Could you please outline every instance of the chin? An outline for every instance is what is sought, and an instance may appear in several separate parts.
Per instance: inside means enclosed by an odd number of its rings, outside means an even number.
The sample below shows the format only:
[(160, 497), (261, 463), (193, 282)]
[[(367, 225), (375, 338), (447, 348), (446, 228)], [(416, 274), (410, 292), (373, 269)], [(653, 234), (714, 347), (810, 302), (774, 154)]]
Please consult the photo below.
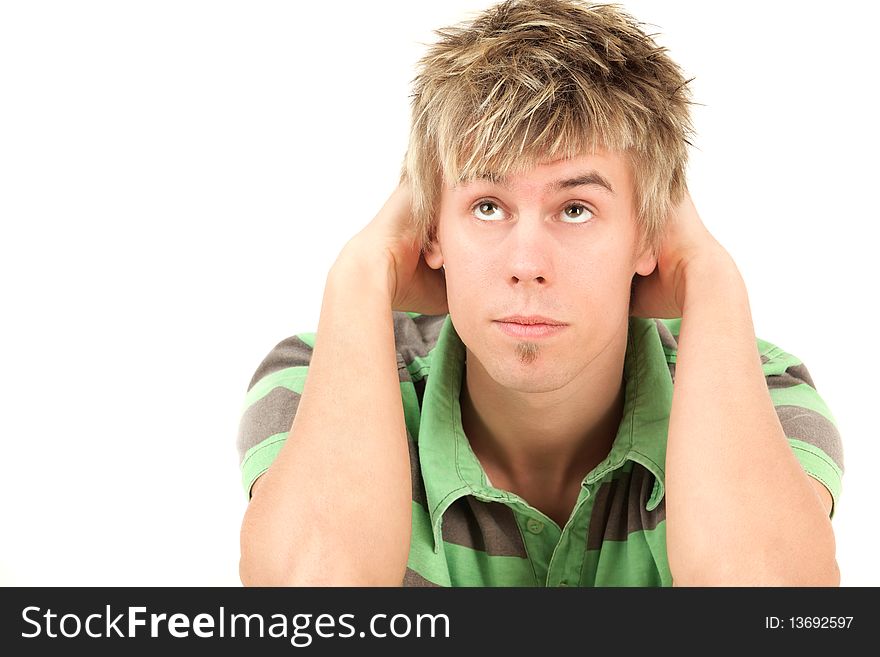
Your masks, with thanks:
[[(554, 391), (564, 386), (570, 381), (569, 370), (572, 362), (559, 363), (558, 350), (552, 350), (542, 344), (534, 350), (527, 344), (511, 341), (502, 348), (495, 344), (488, 350), (489, 357), (477, 359), (491, 379), (504, 388), (523, 393), (537, 393)], [(473, 359), (478, 357), (472, 353), (469, 358)]]

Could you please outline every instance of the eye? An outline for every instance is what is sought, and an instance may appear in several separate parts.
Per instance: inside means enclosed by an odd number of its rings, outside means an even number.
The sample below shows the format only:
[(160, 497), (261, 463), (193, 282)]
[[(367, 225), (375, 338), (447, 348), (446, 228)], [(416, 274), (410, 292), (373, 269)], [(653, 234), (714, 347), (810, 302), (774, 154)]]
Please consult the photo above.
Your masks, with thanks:
[[(564, 217), (572, 219), (584, 219), (584, 221), (571, 223), (584, 223), (590, 219), (594, 214), (590, 208), (580, 203), (572, 203), (565, 207), (562, 213)], [(575, 210), (577, 212), (569, 213), (570, 210)]]
[[(505, 218), (505, 212), (500, 208), (496, 202), (488, 199), (482, 199), (472, 206), (471, 211), (472, 215), (481, 220), (488, 221), (499, 221)], [(563, 223), (584, 224), (588, 223), (594, 215), (594, 211), (583, 203), (569, 203), (562, 211)], [(575, 221), (566, 221), (568, 219)]]
[(471, 211), (473, 215), (480, 219), (498, 220), (501, 215), (503, 218), (503, 212), (494, 201), (484, 199), (479, 201), (472, 207)]

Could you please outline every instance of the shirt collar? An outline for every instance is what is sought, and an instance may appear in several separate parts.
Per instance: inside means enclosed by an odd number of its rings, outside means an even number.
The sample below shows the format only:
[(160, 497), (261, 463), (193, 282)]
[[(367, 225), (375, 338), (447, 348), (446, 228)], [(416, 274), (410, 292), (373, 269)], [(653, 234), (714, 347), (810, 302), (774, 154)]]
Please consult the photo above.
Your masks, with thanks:
[[(440, 548), (442, 515), (455, 500), (465, 495), (473, 495), (486, 501), (509, 501), (513, 496), (491, 486), (463, 431), (459, 398), (462, 382), (466, 350), (448, 314), (430, 356), (430, 367), (423, 399), (418, 442), (420, 465), (425, 486), (435, 552)], [(655, 485), (645, 508), (650, 511), (658, 506), (664, 495), (664, 474), (669, 414), (671, 407), (673, 384), (655, 320), (630, 316), (624, 364), (625, 398), (622, 419), (610, 453), (584, 480), (584, 485), (591, 484), (624, 464), (627, 459), (641, 464), (654, 474)]]

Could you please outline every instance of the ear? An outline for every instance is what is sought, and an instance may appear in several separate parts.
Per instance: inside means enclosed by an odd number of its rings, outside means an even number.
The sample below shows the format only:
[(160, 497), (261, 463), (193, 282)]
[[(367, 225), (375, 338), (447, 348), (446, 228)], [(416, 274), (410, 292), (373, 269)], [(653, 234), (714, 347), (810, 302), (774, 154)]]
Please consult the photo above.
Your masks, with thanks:
[(427, 264), (433, 269), (438, 269), (445, 264), (438, 240), (432, 240), (429, 244), (424, 253), (424, 257)]
[(643, 276), (648, 276), (653, 272), (657, 264), (657, 257), (653, 252), (651, 248), (646, 248), (634, 264), (636, 274)]

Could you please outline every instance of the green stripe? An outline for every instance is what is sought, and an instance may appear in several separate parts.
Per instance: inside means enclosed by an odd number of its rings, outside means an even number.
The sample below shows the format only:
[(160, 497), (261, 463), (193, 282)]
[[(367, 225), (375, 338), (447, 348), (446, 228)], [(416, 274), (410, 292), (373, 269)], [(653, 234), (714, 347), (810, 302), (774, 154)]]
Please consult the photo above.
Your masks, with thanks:
[(765, 376), (783, 374), (789, 366), (802, 364), (801, 360), (795, 356), (786, 352), (774, 345), (759, 338), (756, 338), (760, 356), (761, 355), (765, 356), (770, 360), (762, 365)]
[(277, 387), (284, 387), (301, 395), (309, 368), (307, 365), (291, 367), (276, 371), (257, 382), (247, 393), (241, 410), (242, 414), (249, 407)]
[(270, 436), (247, 451), (241, 465), (242, 481), (246, 498), (250, 501), (250, 489), (257, 477), (267, 470), (278, 454), (288, 435), (288, 431)]
[(680, 333), (681, 318), (675, 318), (673, 319), (660, 319), (661, 322), (664, 323), (669, 330), (676, 339), (677, 340)]
[[(666, 522), (664, 519), (653, 530), (641, 530), (630, 533), (626, 541), (604, 541), (600, 550), (588, 550), (584, 569), (585, 573), (595, 573), (594, 581), (583, 582), (587, 586), (639, 586), (672, 586), (672, 577), (666, 556)], [(663, 555), (658, 560), (657, 555)]]
[(411, 382), (401, 382), (401, 393), (405, 418), (406, 427), (412, 437), (416, 442), (418, 439), (421, 413), (418, 402), (418, 398), (414, 387)]
[(316, 334), (315, 332), (308, 332), (306, 333), (300, 333), (296, 334), (296, 338), (297, 337), (313, 349), (314, 349), (315, 340)]
[(783, 388), (775, 388), (769, 390), (774, 406), (791, 405), (806, 408), (817, 412), (822, 415), (837, 427), (837, 424), (830, 410), (825, 402), (814, 389), (807, 384), (803, 383), (794, 386)]
[(442, 550), (446, 555), (450, 573), (454, 574), (455, 580), (453, 586), (533, 586), (544, 585), (538, 583), (532, 566), (528, 558), (512, 556), (489, 556), (486, 552), (450, 543), (444, 541)]
[(833, 517), (838, 505), (838, 501), (842, 488), (842, 471), (823, 451), (814, 446), (797, 439), (789, 438), (790, 443), (797, 458), (806, 472), (824, 484), (829, 490), (832, 496), (833, 503), (830, 517)]
[(416, 356), (411, 362), (407, 363), (407, 369), (413, 381), (418, 381), (425, 377), (430, 372), (431, 356), (434, 349), (431, 349), (426, 357), (422, 357)]

